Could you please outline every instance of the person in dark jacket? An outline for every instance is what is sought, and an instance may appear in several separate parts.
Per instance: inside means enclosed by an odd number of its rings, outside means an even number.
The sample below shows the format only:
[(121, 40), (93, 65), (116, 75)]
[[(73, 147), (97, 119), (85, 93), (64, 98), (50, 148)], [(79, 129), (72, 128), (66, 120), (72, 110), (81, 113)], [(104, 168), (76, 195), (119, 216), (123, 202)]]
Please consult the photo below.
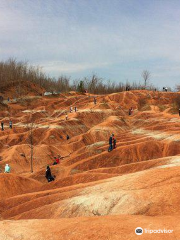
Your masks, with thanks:
[(9, 128), (12, 129), (12, 120), (10, 120), (9, 123)]
[(113, 149), (117, 148), (116, 147), (116, 140), (113, 136)]
[(47, 165), (46, 171), (46, 175), (45, 176), (48, 181), (49, 182), (54, 181), (54, 177), (52, 176), (50, 167), (48, 166)]
[(1, 130), (4, 131), (4, 122), (1, 122)]
[(128, 84), (126, 87), (126, 91), (130, 91), (130, 86)]
[(54, 159), (53, 165), (57, 165), (58, 164), (57, 159), (55, 156)]
[(114, 134), (112, 134), (109, 139), (109, 149), (108, 150), (109, 152), (113, 150), (113, 140)]

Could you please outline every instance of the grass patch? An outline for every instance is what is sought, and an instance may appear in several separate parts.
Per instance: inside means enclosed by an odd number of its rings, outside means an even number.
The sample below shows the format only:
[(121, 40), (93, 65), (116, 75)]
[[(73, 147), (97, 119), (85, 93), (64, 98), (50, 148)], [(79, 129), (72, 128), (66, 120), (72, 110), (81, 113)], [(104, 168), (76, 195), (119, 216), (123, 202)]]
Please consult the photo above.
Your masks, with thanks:
[(150, 105), (147, 104), (145, 105), (139, 110), (144, 111), (150, 111), (151, 109)]
[(173, 103), (171, 109), (170, 108), (169, 113), (174, 114), (178, 114), (179, 109), (176, 103)]
[(138, 101), (138, 110), (142, 110), (143, 112), (143, 108), (147, 105), (147, 101), (146, 98), (140, 98)]
[(62, 95), (58, 94), (50, 94), (52, 95), (43, 96), (48, 99), (60, 97)]
[(163, 105), (158, 105), (159, 111), (162, 112), (166, 110), (167, 108), (167, 106)]
[(8, 105), (4, 103), (0, 103), (0, 111), (3, 111), (8, 109)]
[(79, 173), (83, 172), (77, 169), (72, 169), (70, 173), (71, 175)]
[(56, 137), (54, 135), (50, 135), (50, 138), (53, 139)]

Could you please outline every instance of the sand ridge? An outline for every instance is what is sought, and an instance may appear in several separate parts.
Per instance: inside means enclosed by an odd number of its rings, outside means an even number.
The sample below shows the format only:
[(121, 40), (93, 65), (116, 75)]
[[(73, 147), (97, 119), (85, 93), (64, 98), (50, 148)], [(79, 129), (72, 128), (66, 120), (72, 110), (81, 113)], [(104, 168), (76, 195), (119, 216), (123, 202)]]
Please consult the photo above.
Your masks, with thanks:
[[(0, 186), (2, 190), (0, 196), (0, 227), (1, 231), (0, 238), (11, 239), (26, 239), (28, 233), (32, 235), (30, 239), (51, 239), (45, 229), (43, 234), (40, 229), (49, 226), (51, 232), (56, 234), (55, 239), (118, 239), (120, 233), (122, 239), (137, 239), (134, 230), (138, 219), (144, 227), (155, 226), (151, 224), (156, 221), (156, 226), (168, 226), (174, 229), (176, 236), (180, 237), (180, 229), (171, 222), (179, 219), (180, 211), (179, 193), (180, 185), (180, 143), (179, 139), (180, 121), (178, 114), (171, 114), (170, 110), (173, 102), (179, 93), (168, 93), (148, 91), (143, 91), (131, 91), (98, 96), (96, 106), (93, 101), (93, 95), (86, 94), (82, 95), (74, 93), (49, 97), (30, 98), (29, 104), (24, 104), (22, 100), (15, 103), (8, 103), (9, 112), (2, 111), (1, 117), (5, 124), (5, 130), (0, 132)], [(55, 182), (47, 183), (45, 176), (45, 171), (47, 164), (51, 166), (51, 171), (56, 177)], [(30, 173), (30, 139), (31, 125), (33, 137), (33, 164), (34, 172)], [(112, 152), (108, 152), (109, 142), (109, 137), (113, 132), (117, 141), (117, 147)], [(138, 100), (142, 98), (147, 98), (146, 104), (148, 110), (140, 109)], [(11, 164), (11, 174), (3, 174), (5, 163)], [(58, 165), (53, 165), (54, 157), (59, 154), (63, 157)], [(13, 124), (13, 129), (9, 129), (8, 122), (11, 117)], [(129, 117), (128, 112), (130, 106), (134, 109), (133, 114)], [(69, 112), (71, 106), (76, 106), (78, 111)], [(162, 236), (166, 239), (175, 239), (173, 235)], [(53, 229), (53, 224), (63, 224), (57, 229)], [(103, 231), (102, 224), (107, 227), (108, 231)], [(153, 239), (149, 234), (143, 239)], [(162, 105), (166, 106), (164, 111), (160, 111)], [(67, 135), (71, 136), (69, 140), (65, 139)], [(68, 112), (68, 120), (64, 119)], [(118, 221), (115, 229), (113, 224)], [(91, 231), (87, 225), (92, 225)], [(159, 234), (156, 239), (162, 239)], [(76, 225), (77, 231), (73, 230)]]

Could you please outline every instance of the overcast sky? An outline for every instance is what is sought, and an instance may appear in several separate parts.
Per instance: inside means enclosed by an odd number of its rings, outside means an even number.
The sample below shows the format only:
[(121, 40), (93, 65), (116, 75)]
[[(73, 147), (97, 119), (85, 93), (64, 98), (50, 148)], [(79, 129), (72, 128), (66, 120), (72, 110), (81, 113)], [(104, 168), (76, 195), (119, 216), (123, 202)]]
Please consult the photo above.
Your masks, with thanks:
[(137, 82), (142, 81), (141, 72), (146, 69), (151, 72), (151, 82), (155, 83), (159, 86), (174, 86), (180, 82), (180, 0), (0, 0), (0, 60), (6, 60), (11, 57), (21, 60), (28, 60), (30, 64), (42, 66), (42, 69), (51, 76), (57, 77), (62, 74), (71, 76), (71, 79), (80, 78), (84, 76), (89, 76), (93, 73), (108, 80), (118, 81), (126, 82), (127, 78), (130, 82), (136, 81)]

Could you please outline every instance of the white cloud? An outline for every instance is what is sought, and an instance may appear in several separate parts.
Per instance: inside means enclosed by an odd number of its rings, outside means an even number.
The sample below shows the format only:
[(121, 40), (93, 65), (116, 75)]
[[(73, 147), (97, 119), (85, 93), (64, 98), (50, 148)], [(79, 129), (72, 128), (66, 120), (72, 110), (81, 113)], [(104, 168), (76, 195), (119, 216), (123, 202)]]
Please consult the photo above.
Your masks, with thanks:
[(60, 74), (63, 73), (72, 73), (76, 72), (83, 71), (96, 68), (101, 68), (109, 65), (110, 64), (106, 62), (96, 63), (73, 63), (58, 61), (60, 62), (51, 62), (43, 64), (42, 63), (43, 71), (44, 69), (47, 73), (50, 72), (56, 72)]
[[(20, 60), (28, 59), (33, 64), (37, 63), (42, 66), (45, 71), (53, 76), (59, 74), (80, 73), (91, 70), (98, 69), (102, 73), (107, 74), (107, 78), (114, 73), (113, 78), (118, 80), (120, 74), (131, 78), (134, 73), (134, 78), (138, 79), (140, 75), (139, 71), (145, 68), (154, 71), (153, 77), (163, 77), (166, 75), (170, 79), (172, 75), (176, 77), (180, 74), (178, 66), (180, 63), (180, 36), (178, 23), (180, 20), (180, 10), (178, 10), (179, 5), (168, 1), (143, 1), (137, 0), (135, 5), (134, 0), (98, 0), (85, 1), (79, 0), (69, 1), (47, 0), (29, 1), (15, 0), (17, 1), (4, 0), (0, 0), (0, 61), (11, 57), (16, 57)], [(121, 65), (126, 64), (131, 65), (131, 72)]]

